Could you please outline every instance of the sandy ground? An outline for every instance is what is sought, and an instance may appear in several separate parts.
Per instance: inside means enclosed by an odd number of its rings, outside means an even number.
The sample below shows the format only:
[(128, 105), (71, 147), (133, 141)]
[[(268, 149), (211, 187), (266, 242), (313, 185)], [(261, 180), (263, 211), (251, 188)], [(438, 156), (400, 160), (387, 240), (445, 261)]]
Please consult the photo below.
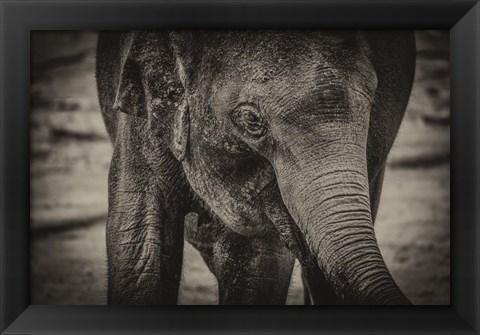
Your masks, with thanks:
[[(51, 34), (37, 35), (33, 41), (34, 73), (32, 85), (31, 223), (31, 299), (33, 304), (104, 304), (106, 295), (105, 221), (107, 204), (107, 177), (111, 148), (104, 129), (95, 95), (95, 84), (93, 76), (95, 33), (55, 36)], [(380, 207), (375, 228), (382, 253), (396, 281), (409, 298), (416, 304), (450, 304), (450, 173), (449, 160), (450, 146), (449, 125), (448, 60), (445, 55), (445, 36), (434, 32), (420, 36), (419, 59), (414, 90), (407, 113), (389, 160)], [(216, 281), (205, 265), (198, 252), (187, 243), (185, 247), (183, 272), (179, 300), (180, 304), (213, 304), (217, 302)], [(287, 304), (302, 304), (303, 291), (297, 264), (293, 275)], [(64, 49), (54, 48), (59, 44), (74, 45), (66, 56)], [(438, 52), (432, 54), (432, 45)]]

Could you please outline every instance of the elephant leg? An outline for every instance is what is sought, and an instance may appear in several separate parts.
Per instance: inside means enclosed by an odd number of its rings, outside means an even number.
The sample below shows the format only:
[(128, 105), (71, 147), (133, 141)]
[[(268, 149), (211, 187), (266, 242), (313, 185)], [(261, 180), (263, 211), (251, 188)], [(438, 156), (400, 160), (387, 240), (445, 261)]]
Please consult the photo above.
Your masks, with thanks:
[(324, 275), (318, 266), (302, 266), (302, 278), (304, 286), (304, 299), (305, 305), (337, 305), (343, 303), (342, 299), (336, 295), (333, 288), (327, 281)]
[(185, 192), (174, 157), (166, 152), (162, 156), (157, 156), (159, 163), (155, 172), (150, 168), (144, 156), (134, 149), (138, 142), (129, 140), (129, 135), (119, 141), (119, 133), (111, 165), (109, 179), (109, 209), (107, 225), (108, 287), (108, 304), (176, 304), (181, 274), (183, 249), (183, 223), (186, 212), (185, 203)]
[(283, 244), (280, 240), (268, 241), (261, 239), (250, 239), (226, 229), (218, 241), (214, 245), (213, 264), (219, 287), (219, 304), (224, 305), (285, 305), (294, 264), (294, 256)]
[(143, 192), (117, 190), (110, 207), (107, 226), (108, 278), (108, 304), (176, 304), (182, 264), (183, 237), (182, 233), (184, 216), (175, 210), (167, 209), (164, 193), (159, 189), (158, 185), (152, 184)]
[(308, 287), (309, 283), (308, 285), (307, 279), (304, 274), (304, 273), (303, 269), (301, 275), (304, 291), (304, 305), (313, 305), (313, 301), (309, 290)]
[(214, 217), (209, 211), (204, 210), (202, 206), (197, 205), (195, 211), (198, 215), (198, 220), (187, 220), (185, 228), (185, 237), (200, 253), (211, 272), (216, 276), (219, 288), (219, 304), (256, 304), (260, 305), (271, 304), (285, 304), (292, 273), (295, 258), (282, 241), (276, 236), (273, 241), (259, 238), (249, 238), (234, 232), (224, 225), (219, 219)]

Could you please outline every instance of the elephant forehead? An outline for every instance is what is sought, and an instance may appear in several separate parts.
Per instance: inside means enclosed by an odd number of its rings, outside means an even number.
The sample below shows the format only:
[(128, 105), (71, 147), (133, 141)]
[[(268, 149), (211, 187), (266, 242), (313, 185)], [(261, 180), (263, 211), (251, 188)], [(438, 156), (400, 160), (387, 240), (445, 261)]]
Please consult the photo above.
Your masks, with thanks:
[(302, 31), (286, 30), (277, 31), (251, 30), (253, 31), (208, 32), (209, 36), (204, 39), (210, 42), (208, 50), (212, 56), (220, 54), (224, 57), (242, 59), (243, 55), (250, 59), (267, 59), (274, 61), (280, 58), (287, 59), (292, 59), (292, 55), (304, 55), (309, 53), (313, 50), (335, 50), (352, 48), (356, 46), (357, 38), (357, 32), (350, 32), (328, 31), (322, 30), (314, 31), (300, 30)]
[(214, 62), (218, 64), (225, 63), (228, 69), (234, 68), (256, 68), (260, 67), (269, 70), (264, 74), (268, 78), (268, 74), (275, 76), (289, 69), (293, 69), (309, 60), (323, 61), (332, 61), (340, 63), (346, 63), (355, 58), (362, 52), (356, 33), (352, 32), (306, 31), (247, 31), (242, 33), (236, 32), (221, 35), (215, 39), (211, 39), (212, 43), (208, 48), (209, 52), (208, 63)]
[(342, 97), (342, 88), (349, 86), (356, 86), (360, 90), (365, 90), (366, 95), (373, 93), (376, 83), (375, 73), (367, 61), (358, 60), (354, 62), (339, 65), (328, 61), (316, 59), (306, 59), (293, 65), (283, 67), (280, 61), (273, 64), (264, 65), (252, 60), (248, 65), (231, 67), (223, 72), (218, 72), (215, 79), (211, 82), (212, 92), (212, 106), (222, 109), (229, 109), (239, 103), (246, 102), (256, 103), (261, 102), (267, 103), (269, 99), (274, 103), (283, 99), (299, 101), (303, 98), (311, 99), (314, 94), (324, 101), (337, 100)]

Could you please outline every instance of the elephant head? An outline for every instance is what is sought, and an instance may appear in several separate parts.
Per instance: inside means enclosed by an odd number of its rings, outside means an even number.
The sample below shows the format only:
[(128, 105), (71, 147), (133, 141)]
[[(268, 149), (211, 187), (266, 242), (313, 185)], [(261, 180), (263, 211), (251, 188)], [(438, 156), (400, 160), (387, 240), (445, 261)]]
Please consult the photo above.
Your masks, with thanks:
[[(201, 202), (231, 229), (246, 236), (279, 234), (306, 267), (315, 262), (338, 295), (353, 304), (404, 304), (408, 301), (393, 280), (380, 253), (374, 232), (369, 190), (369, 177), (375, 174), (376, 165), (385, 158), (396, 131), (379, 131), (372, 135), (369, 129), (381, 123), (371, 121), (376, 108), (387, 108), (395, 99), (384, 93), (379, 86), (379, 73), (368, 33), (352, 32), (305, 31), (299, 32), (207, 31), (199, 32), (180, 31), (167, 33), (137, 33), (132, 36), (128, 53), (124, 55), (124, 63), (115, 107), (142, 117), (146, 117), (160, 142), (169, 146), (182, 165), (189, 183)], [(381, 147), (369, 154), (371, 143), (380, 143)]]

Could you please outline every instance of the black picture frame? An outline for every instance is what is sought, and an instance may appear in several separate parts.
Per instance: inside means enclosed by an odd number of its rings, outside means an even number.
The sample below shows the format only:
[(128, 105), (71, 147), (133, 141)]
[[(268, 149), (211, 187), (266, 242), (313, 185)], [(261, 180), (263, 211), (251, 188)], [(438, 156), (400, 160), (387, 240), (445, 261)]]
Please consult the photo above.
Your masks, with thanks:
[[(0, 116), (1, 134), (1, 206), (1, 250), (0, 331), (4, 334), (74, 334), (218, 333), (390, 333), (479, 334), (479, 254), (479, 200), (480, 24), (480, 3), (472, 0), (391, 1), (355, 0), (201, 1), (74, 1), (45, 1), (1, 0), (1, 112)], [(238, 306), (42, 306), (29, 304), (29, 221), (30, 140), (29, 136), (30, 30), (85, 30), (202, 28), (225, 28), (374, 29), (450, 29), (451, 44), (451, 306), (337, 306), (292, 306), (288, 307)]]

